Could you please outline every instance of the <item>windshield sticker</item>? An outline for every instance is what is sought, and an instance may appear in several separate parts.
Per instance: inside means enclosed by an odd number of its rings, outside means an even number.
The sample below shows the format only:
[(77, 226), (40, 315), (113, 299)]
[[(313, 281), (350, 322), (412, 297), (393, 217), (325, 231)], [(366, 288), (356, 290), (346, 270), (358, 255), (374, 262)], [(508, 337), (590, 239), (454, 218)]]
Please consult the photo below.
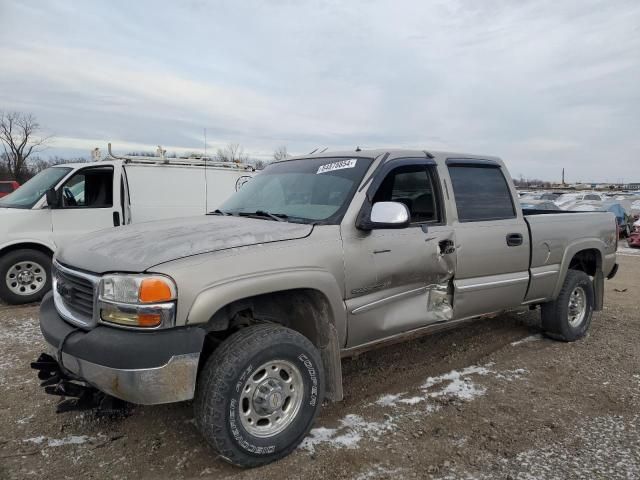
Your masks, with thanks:
[(329, 172), (337, 170), (354, 168), (356, 165), (357, 159), (350, 159), (348, 160), (344, 160), (323, 165), (318, 168), (317, 173), (318, 174)]

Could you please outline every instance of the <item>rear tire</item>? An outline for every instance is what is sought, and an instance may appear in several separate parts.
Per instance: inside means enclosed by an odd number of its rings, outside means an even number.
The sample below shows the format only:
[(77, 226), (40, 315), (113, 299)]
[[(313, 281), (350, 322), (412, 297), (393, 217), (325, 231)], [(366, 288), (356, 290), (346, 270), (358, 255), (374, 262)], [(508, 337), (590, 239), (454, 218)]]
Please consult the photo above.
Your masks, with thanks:
[(564, 284), (556, 300), (542, 305), (541, 309), (542, 327), (546, 335), (552, 338), (563, 341), (570, 342), (580, 339), (586, 334), (590, 325), (594, 308), (595, 297), (592, 279), (585, 272), (571, 269), (567, 273)]
[(324, 392), (324, 382), (322, 365), (318, 351), (310, 341), (296, 331), (275, 324), (266, 324), (247, 327), (234, 334), (216, 349), (206, 362), (199, 376), (194, 403), (196, 425), (211, 446), (227, 461), (240, 467), (255, 467), (267, 464), (288, 455), (307, 435), (320, 408)]
[(0, 297), (8, 303), (16, 305), (38, 302), (43, 298), (44, 294), (51, 289), (51, 256), (41, 251), (32, 249), (21, 249), (19, 250), (11, 251), (0, 257)]

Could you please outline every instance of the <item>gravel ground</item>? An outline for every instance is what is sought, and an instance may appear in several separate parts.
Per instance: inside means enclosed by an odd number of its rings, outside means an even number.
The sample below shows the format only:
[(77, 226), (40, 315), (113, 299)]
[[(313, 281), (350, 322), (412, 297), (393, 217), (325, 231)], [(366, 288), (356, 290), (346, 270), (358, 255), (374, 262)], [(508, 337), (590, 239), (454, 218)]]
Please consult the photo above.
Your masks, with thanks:
[(41, 392), (29, 364), (44, 348), (37, 324), (37, 308), (0, 306), (0, 424), (0, 478), (206, 478), (271, 479), (300, 478), (569, 479), (573, 478), (640, 479), (640, 321), (637, 314), (640, 295), (640, 259), (634, 250), (621, 251), (619, 276), (606, 284), (605, 310), (596, 314), (588, 337), (571, 345), (546, 339), (538, 333), (539, 313), (526, 310), (508, 313), (455, 330), (377, 350), (343, 362), (346, 400), (325, 406), (311, 433), (296, 452), (284, 460), (257, 470), (244, 471), (225, 464), (205, 445), (194, 427), (190, 403), (133, 409), (131, 416), (114, 420), (98, 419), (91, 412), (54, 414), (56, 399)]

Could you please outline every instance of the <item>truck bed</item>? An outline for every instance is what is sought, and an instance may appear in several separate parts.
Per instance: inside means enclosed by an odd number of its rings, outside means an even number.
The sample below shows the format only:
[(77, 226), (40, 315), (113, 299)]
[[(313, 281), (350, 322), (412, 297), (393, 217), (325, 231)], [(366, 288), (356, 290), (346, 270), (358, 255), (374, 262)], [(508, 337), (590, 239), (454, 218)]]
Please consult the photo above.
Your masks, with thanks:
[(578, 212), (531, 210), (524, 210), (524, 217), (529, 230), (531, 242), (530, 267), (531, 278), (526, 301), (552, 297), (558, 286), (559, 279), (563, 278), (562, 268), (568, 267), (563, 261), (565, 257), (572, 258), (572, 243), (579, 239), (584, 247), (584, 240), (593, 242), (594, 248), (604, 241), (607, 247), (602, 263), (603, 271), (605, 275), (609, 273), (615, 261), (616, 241), (615, 236), (611, 239), (616, 223), (615, 216), (609, 212)]

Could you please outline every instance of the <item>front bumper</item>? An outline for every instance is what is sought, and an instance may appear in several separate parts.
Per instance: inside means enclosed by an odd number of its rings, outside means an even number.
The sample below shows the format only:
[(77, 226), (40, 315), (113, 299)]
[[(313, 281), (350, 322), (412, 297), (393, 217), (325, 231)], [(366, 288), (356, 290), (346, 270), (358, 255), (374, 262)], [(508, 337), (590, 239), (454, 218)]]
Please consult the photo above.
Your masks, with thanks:
[(149, 405), (175, 402), (192, 399), (194, 395), (199, 359), (205, 334), (203, 329), (196, 327), (178, 328), (149, 332), (141, 332), (102, 326), (86, 331), (71, 326), (61, 318), (55, 308), (52, 295), (48, 294), (43, 300), (40, 310), (40, 326), (44, 337), (50, 347), (50, 353), (61, 362), (64, 368), (82, 381), (111, 396), (133, 403)]

